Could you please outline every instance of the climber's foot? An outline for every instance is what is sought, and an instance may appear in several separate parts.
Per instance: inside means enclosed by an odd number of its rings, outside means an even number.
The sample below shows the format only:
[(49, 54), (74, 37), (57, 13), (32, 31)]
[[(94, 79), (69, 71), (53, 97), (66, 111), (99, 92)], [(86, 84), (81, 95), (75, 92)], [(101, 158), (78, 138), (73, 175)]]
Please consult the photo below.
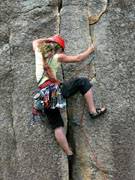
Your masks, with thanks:
[(73, 164), (74, 158), (73, 154), (68, 156), (69, 170), (69, 177), (71, 180), (72, 176)]
[(104, 107), (102, 108), (96, 108), (96, 112), (92, 113), (90, 113), (90, 117), (93, 119), (97, 118), (98, 117), (106, 112), (106, 108)]

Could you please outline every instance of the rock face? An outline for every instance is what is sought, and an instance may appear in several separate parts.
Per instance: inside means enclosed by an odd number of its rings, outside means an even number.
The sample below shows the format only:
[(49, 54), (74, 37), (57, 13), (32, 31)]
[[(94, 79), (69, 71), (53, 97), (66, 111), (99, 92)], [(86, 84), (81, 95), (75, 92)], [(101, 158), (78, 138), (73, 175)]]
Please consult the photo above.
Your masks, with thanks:
[[(6, 0), (0, 2), (0, 63), (0, 78), (1, 82), (0, 105), (0, 180), (69, 180), (68, 162), (66, 155), (56, 141), (53, 133), (46, 119), (42, 123), (38, 122), (31, 126), (29, 124), (31, 118), (32, 96), (36, 88), (35, 70), (34, 53), (32, 49), (32, 41), (37, 38), (44, 37), (48, 37), (58, 33), (62, 35), (65, 40), (66, 46), (65, 53), (69, 55), (75, 55), (86, 50), (90, 43), (94, 43), (95, 49), (95, 59), (92, 65), (91, 79), (93, 84), (93, 89), (94, 99), (96, 106), (106, 106), (108, 111), (104, 116), (94, 121), (90, 119), (87, 106), (86, 105), (83, 121), (83, 125), (89, 141), (106, 178), (110, 180), (135, 180), (135, 175), (134, 171), (135, 167), (135, 132), (134, 119), (135, 115), (134, 111), (135, 105), (134, 66), (135, 60), (134, 49), (135, 33), (134, 29), (135, 9), (135, 4), (134, 0), (114, 0), (108, 3), (106, 0), (98, 0), (94, 1), (90, 0), (45, 0), (34, 0), (20, 1)], [(66, 121), (74, 120), (80, 123), (83, 106), (83, 98), (79, 93), (67, 101), (67, 109), (62, 112), (68, 132), (67, 136), (75, 155), (72, 178), (74, 180), (99, 180), (104, 179), (101, 173), (80, 127)], [(73, 73), (88, 62), (88, 58), (77, 64), (62, 64), (62, 73), (59, 69), (58, 77), (65, 80), (69, 79)], [(88, 67), (78, 75), (88, 78)]]

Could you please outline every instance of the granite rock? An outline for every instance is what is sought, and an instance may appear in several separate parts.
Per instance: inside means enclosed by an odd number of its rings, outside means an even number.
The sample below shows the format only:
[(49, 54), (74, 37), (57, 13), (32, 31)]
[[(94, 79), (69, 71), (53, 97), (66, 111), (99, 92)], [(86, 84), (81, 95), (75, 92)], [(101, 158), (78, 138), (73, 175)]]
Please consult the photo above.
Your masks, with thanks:
[[(37, 38), (48, 37), (60, 33), (65, 40), (66, 47), (65, 54), (71, 55), (75, 55), (86, 50), (89, 45), (94, 44), (95, 48), (94, 54), (95, 58), (92, 64), (90, 76), (93, 87), (94, 100), (96, 107), (107, 106), (107, 113), (100, 118), (93, 120), (89, 117), (89, 111), (86, 104), (83, 120), (83, 126), (91, 146), (104, 173), (106, 179), (113, 180), (131, 180), (135, 179), (135, 175), (134, 171), (135, 165), (135, 158), (134, 154), (135, 148), (135, 130), (134, 123), (135, 95), (134, 76), (135, 68), (134, 51), (135, 47), (134, 43), (135, 39), (134, 23), (135, 15), (135, 4), (134, 0), (116, 0), (110, 1), (104, 0), (88, 1), (78, 0), (67, 1), (55, 0), (29, 0), (23, 1), (5, 0), (0, 2), (0, 77), (1, 88), (0, 100), (0, 165), (0, 180), (57, 180), (68, 180), (69, 176), (68, 163), (66, 154), (57, 143), (46, 117), (36, 119), (36, 123), (30, 126), (31, 118), (32, 96), (36, 89), (35, 66), (34, 53), (32, 49), (32, 41)], [(73, 120), (80, 123), (84, 104), (84, 98), (78, 93), (67, 100), (67, 109), (62, 110), (62, 114), (65, 124), (65, 133), (67, 132), (67, 137), (75, 156), (72, 177), (73, 180), (99, 180), (104, 179), (102, 175), (80, 127), (70, 122)], [(88, 62), (91, 56), (90, 56), (80, 63), (68, 64), (63, 63), (57, 74), (61, 81), (69, 80), (74, 73)], [(85, 70), (80, 72), (79, 77), (88, 77), (89, 70), (87, 66)]]

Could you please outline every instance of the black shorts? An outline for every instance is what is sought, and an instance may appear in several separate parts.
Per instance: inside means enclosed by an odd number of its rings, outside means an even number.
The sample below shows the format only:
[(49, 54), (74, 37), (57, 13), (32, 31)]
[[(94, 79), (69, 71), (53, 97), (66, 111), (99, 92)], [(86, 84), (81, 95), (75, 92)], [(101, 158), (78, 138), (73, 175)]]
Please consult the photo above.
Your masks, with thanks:
[(75, 78), (71, 80), (64, 83), (61, 90), (63, 97), (66, 98), (70, 97), (79, 91), (80, 91), (80, 92), (83, 96), (92, 86), (92, 85), (87, 78), (77, 78), (79, 77)]
[(52, 129), (54, 130), (55, 129), (59, 127), (63, 127), (64, 125), (64, 123), (60, 113), (60, 110), (57, 108), (53, 109), (45, 109), (45, 111), (44, 111), (47, 117)]
[[(92, 85), (87, 78), (75, 78), (63, 84), (61, 91), (64, 98), (68, 98), (70, 97), (79, 91), (83, 96), (92, 86)], [(51, 124), (51, 127), (53, 130), (59, 127), (65, 126), (64, 125), (64, 123), (60, 113), (60, 111), (57, 107), (56, 109), (45, 109), (45, 114), (46, 114), (50, 124)]]

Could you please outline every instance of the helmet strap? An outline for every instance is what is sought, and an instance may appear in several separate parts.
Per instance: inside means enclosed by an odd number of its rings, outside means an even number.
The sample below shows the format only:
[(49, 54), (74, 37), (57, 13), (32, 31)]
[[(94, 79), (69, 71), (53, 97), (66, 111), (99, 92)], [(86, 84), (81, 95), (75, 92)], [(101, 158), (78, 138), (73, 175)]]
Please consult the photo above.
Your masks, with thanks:
[(56, 48), (53, 43), (54, 42), (50, 42), (50, 44), (55, 53), (57, 52)]
[(56, 48), (53, 43), (54, 42), (50, 42), (50, 44), (56, 54), (60, 49), (61, 51), (61, 48), (57, 49)]

